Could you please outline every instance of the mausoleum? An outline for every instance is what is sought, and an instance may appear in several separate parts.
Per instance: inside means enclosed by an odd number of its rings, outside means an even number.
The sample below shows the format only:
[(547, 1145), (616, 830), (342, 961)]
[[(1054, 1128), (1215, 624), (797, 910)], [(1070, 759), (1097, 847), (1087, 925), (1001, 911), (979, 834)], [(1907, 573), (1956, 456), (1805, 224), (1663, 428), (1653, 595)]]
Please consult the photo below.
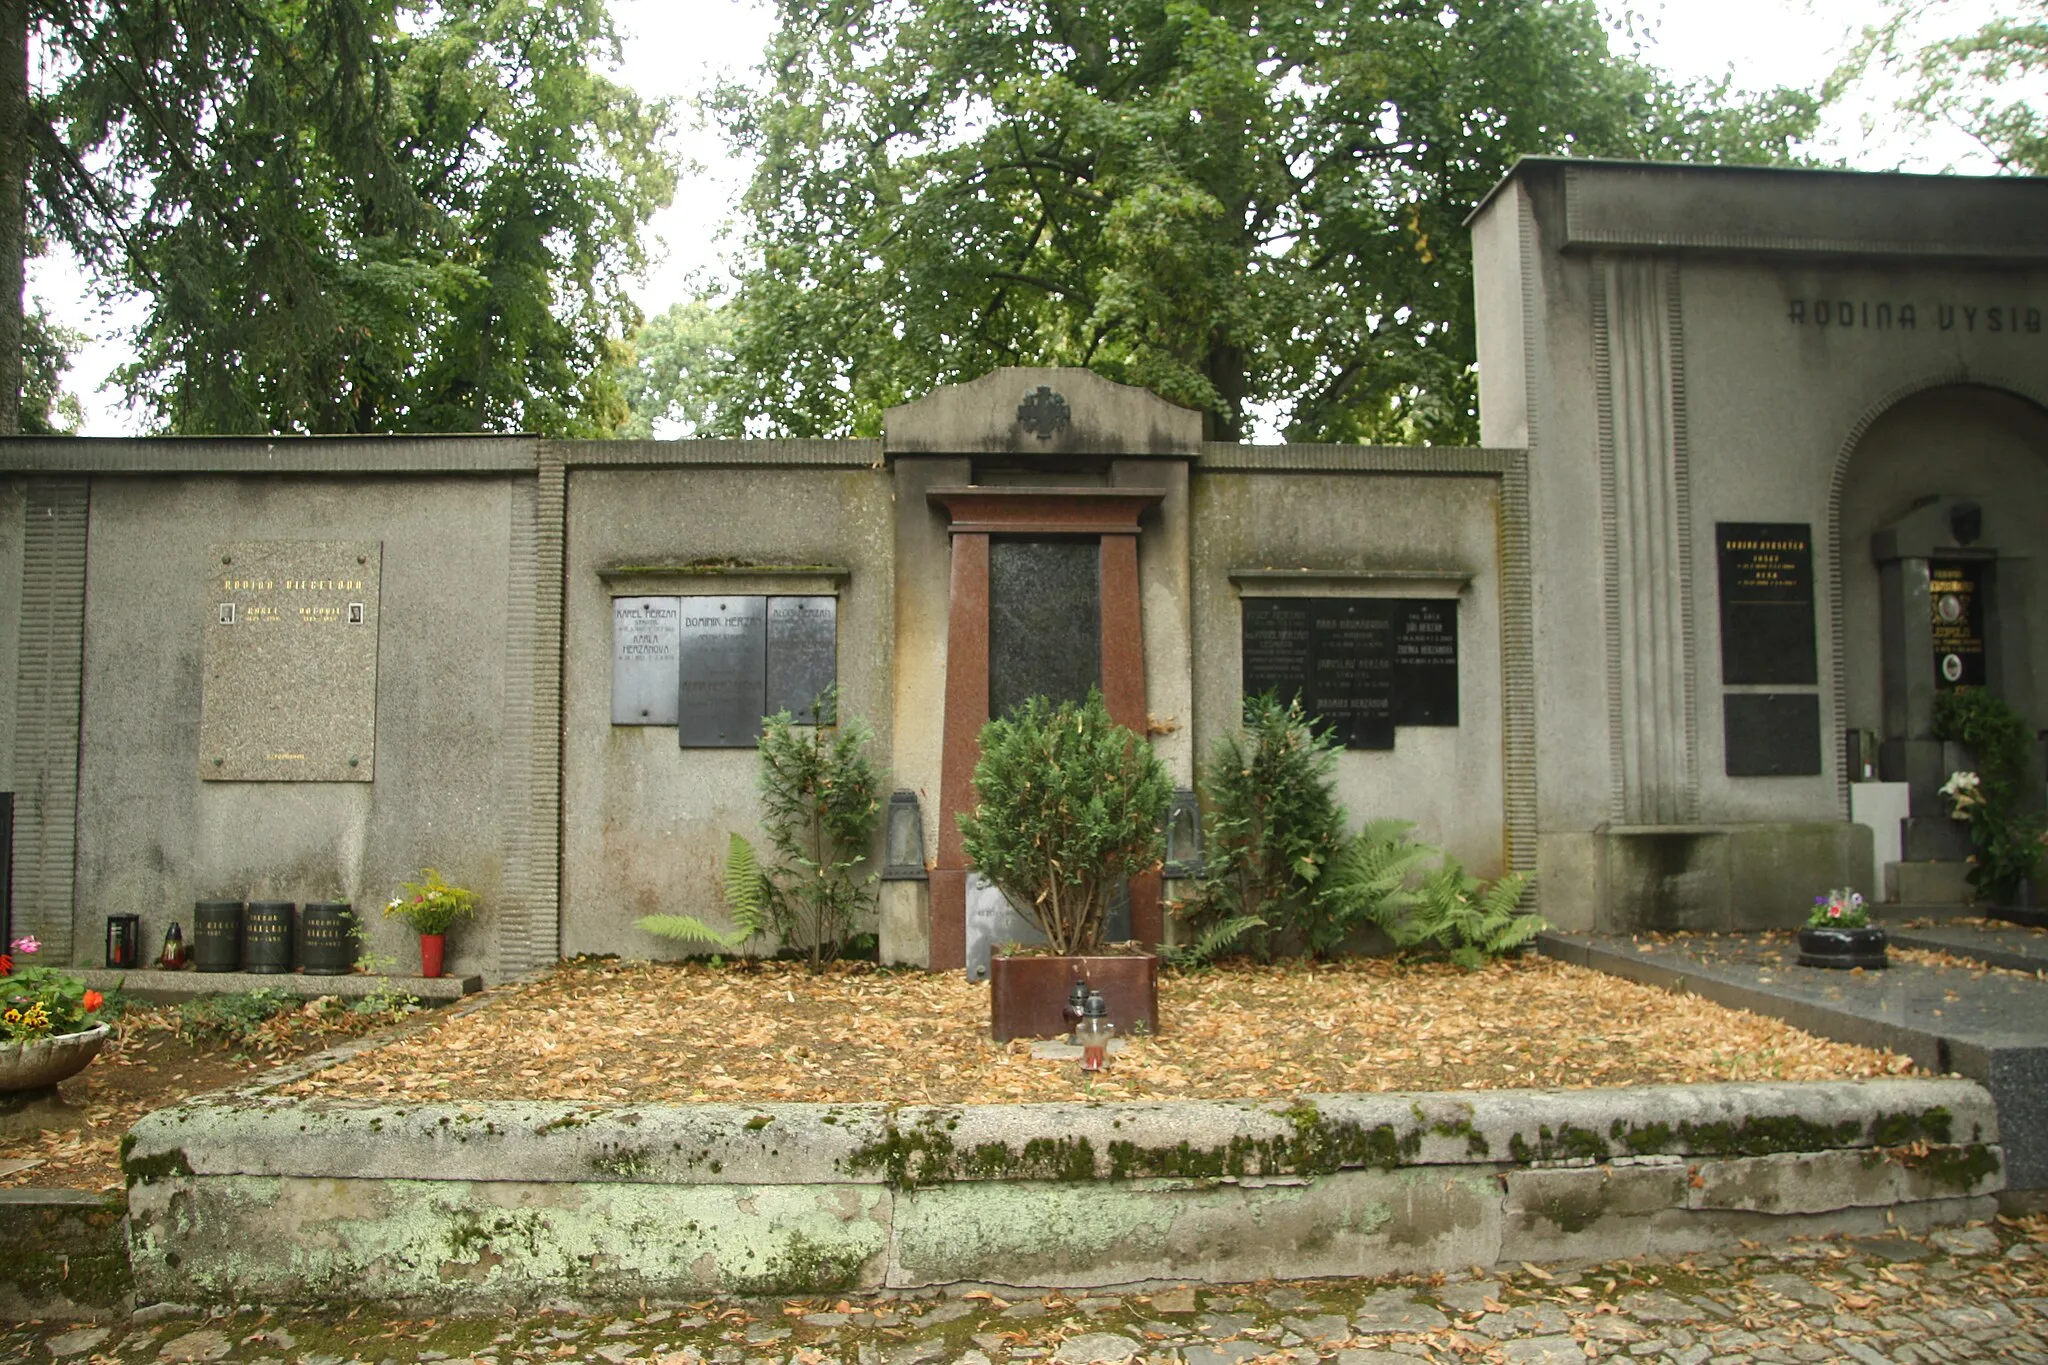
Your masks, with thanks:
[[(1983, 685), (2048, 725), (2048, 182), (1545, 160), (1523, 160), (1473, 212), (1483, 446), (1419, 448), (1204, 443), (1198, 415), (1080, 370), (1004, 369), (891, 410), (880, 440), (577, 442), (526, 437), (5, 440), (0, 468), (0, 774), (13, 792), (14, 925), (45, 940), (47, 960), (96, 965), (108, 916), (139, 914), (146, 943), (207, 897), (344, 900), (370, 910), (427, 864), (483, 894), (482, 921), (453, 945), (455, 967), (498, 977), (574, 953), (673, 954), (634, 920), (659, 911), (716, 919), (728, 835), (757, 832), (754, 741), (764, 712), (803, 711), (827, 685), (874, 730), (891, 797), (878, 928), (885, 959), (961, 969), (1012, 930), (964, 860), (958, 833), (981, 724), (1026, 695), (1102, 691), (1114, 716), (1147, 734), (1184, 788), (1249, 691), (1299, 692), (1340, 738), (1339, 795), (1355, 817), (1402, 816), (1481, 875), (1532, 868), (1542, 911), (1564, 928), (1789, 926), (1832, 885), (1921, 904), (1960, 900), (1963, 846), (1937, 792), (1955, 760), (1930, 731), (1940, 689)], [(1129, 931), (1155, 942), (1181, 858), (1129, 888)], [(371, 915), (372, 950), (410, 959), (402, 932)]]

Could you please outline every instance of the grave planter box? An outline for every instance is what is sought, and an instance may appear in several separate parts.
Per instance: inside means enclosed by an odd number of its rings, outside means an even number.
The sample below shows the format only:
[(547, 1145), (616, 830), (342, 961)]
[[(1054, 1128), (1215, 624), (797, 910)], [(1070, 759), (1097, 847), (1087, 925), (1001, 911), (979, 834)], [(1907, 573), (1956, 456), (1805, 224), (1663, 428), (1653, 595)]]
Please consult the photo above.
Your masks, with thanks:
[(1805, 966), (1848, 969), (1885, 967), (1887, 942), (1885, 931), (1877, 925), (1858, 928), (1805, 927), (1799, 930), (1799, 964)]
[(1079, 979), (1103, 994), (1118, 1037), (1158, 1033), (1157, 1004), (1158, 958), (1152, 954), (1063, 956), (1053, 955), (1009, 955), (996, 953), (990, 959), (992, 1033), (997, 1042), (1018, 1038), (1050, 1038), (1063, 1036), (1069, 1031), (1061, 1013), (1074, 982)]

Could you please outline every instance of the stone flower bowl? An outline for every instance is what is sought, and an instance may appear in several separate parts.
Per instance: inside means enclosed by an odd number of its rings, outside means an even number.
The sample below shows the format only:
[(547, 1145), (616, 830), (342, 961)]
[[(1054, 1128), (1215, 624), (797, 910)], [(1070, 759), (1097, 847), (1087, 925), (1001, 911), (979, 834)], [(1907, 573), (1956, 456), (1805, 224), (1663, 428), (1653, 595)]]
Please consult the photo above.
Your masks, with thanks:
[(85, 1031), (30, 1041), (0, 1044), (0, 1093), (40, 1089), (54, 1085), (80, 1072), (98, 1055), (111, 1032), (110, 1024), (101, 1023)]

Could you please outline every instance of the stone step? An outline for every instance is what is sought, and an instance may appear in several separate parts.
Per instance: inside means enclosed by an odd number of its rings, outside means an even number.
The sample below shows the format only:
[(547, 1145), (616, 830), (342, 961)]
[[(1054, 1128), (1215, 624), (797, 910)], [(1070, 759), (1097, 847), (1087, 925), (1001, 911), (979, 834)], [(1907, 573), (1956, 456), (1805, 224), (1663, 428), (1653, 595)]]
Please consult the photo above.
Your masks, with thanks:
[(483, 989), (481, 975), (426, 977), (353, 973), (330, 975), (291, 973), (268, 974), (243, 972), (201, 973), (195, 970), (171, 971), (152, 969), (74, 969), (72, 974), (82, 978), (90, 989), (105, 991), (118, 987), (131, 998), (176, 1003), (199, 995), (270, 990), (301, 997), (338, 996), (356, 999), (381, 992), (399, 992), (430, 1002), (450, 1002)]

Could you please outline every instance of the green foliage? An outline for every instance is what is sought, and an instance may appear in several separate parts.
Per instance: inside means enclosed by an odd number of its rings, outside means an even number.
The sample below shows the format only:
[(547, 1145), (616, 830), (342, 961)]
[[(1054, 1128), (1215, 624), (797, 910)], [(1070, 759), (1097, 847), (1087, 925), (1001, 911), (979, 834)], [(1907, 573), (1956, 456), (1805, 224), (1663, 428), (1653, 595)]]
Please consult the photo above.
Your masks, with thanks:
[(1550, 925), (1541, 916), (1516, 910), (1531, 879), (1526, 873), (1508, 873), (1489, 886), (1466, 873), (1456, 860), (1446, 856), (1441, 866), (1423, 881), (1418, 895), (1407, 906), (1385, 905), (1378, 921), (1398, 947), (1430, 946), (1462, 967), (1476, 970), (1487, 960), (1521, 948)]
[(975, 773), (976, 809), (959, 817), (967, 860), (1043, 932), (1055, 954), (1087, 953), (1099, 949), (1110, 897), (1117, 881), (1159, 865), (1165, 849), (1162, 822), (1172, 797), (1172, 781), (1147, 740), (1112, 720), (1098, 691), (1079, 704), (1034, 697), (983, 728)]
[(399, 918), (418, 934), (446, 934), (457, 920), (473, 914), (479, 900), (474, 891), (447, 883), (433, 867), (423, 869), (420, 881), (402, 883), (402, 891), (385, 905), (385, 918)]
[(251, 991), (200, 995), (178, 1005), (178, 1035), (190, 1042), (215, 1042), (236, 1047), (254, 1046), (265, 1038), (262, 1025), (300, 1003), (280, 990), (260, 989)]
[(1924, 126), (1958, 128), (1977, 140), (2007, 173), (2048, 175), (2048, 103), (2039, 94), (2048, 72), (2048, 0), (2005, 0), (1999, 13), (1971, 32), (1935, 34), (1953, 10), (1928, 0), (1890, 0), (1883, 22), (1866, 28), (1863, 39), (1830, 81), (1831, 98), (1875, 73), (1910, 86), (1895, 107)]
[(701, 300), (680, 302), (648, 321), (633, 335), (633, 364), (623, 375), (623, 391), (630, 415), (618, 434), (622, 437), (646, 439), (654, 436), (656, 423), (670, 423), (681, 429), (673, 434), (686, 437), (713, 433), (720, 425), (713, 385), (716, 377), (730, 361), (730, 317)]
[(1204, 799), (1204, 875), (1193, 898), (1179, 913), (1196, 930), (1196, 941), (1178, 956), (1184, 963), (1206, 960), (1251, 935), (1251, 944), (1265, 957), (1273, 932), (1312, 921), (1322, 875), (1344, 848), (1346, 817), (1334, 797), (1335, 744), (1328, 734), (1314, 729), (1297, 698), (1284, 703), (1269, 693), (1244, 698), (1242, 730), (1219, 738), (1201, 777)]
[(836, 697), (829, 691), (817, 700), (815, 713), (829, 723), (799, 727), (786, 710), (766, 719), (759, 749), (763, 822), (777, 860), (763, 869), (751, 843), (737, 832), (730, 837), (725, 876), (725, 900), (735, 928), (725, 932), (687, 915), (648, 916), (635, 922), (644, 930), (675, 940), (701, 942), (734, 952), (749, 938), (773, 928), (786, 950), (796, 949), (816, 972), (845, 952), (863, 914), (871, 908), (878, 872), (862, 872), (880, 820), (880, 775), (864, 754), (872, 733), (860, 719), (849, 719), (834, 727)]
[(670, 914), (644, 916), (635, 921), (637, 928), (675, 941), (704, 943), (728, 951), (738, 951), (748, 939), (767, 930), (770, 923), (770, 908), (775, 888), (761, 872), (753, 845), (736, 831), (730, 835), (723, 882), (725, 899), (734, 929), (721, 930), (694, 916)]
[(1937, 739), (1959, 743), (1971, 749), (1977, 765), (1976, 797), (1965, 804), (1974, 852), (1968, 878), (1979, 899), (1995, 904), (2014, 903), (2021, 884), (2039, 875), (2044, 853), (2043, 816), (2030, 796), (2033, 736), (2026, 722), (2010, 704), (1982, 688), (1957, 688), (1937, 695), (1933, 728)]
[(57, 969), (39, 966), (16, 966), (12, 972), (0, 978), (0, 1041), (27, 1041), (82, 1031), (119, 1014), (118, 1000), (111, 1009), (98, 991), (90, 990), (81, 979)]
[(603, 0), (54, 0), (38, 9), (46, 78), (32, 103), (31, 228), (72, 245), (108, 292), (147, 299), (136, 362), (121, 377), (166, 432), (330, 433), (507, 430), (566, 436), (608, 435), (624, 422), (624, 338), (639, 319), (625, 286), (644, 260), (638, 231), (674, 189), (662, 146), (669, 115), (597, 73), (618, 49)]
[(783, 945), (804, 951), (813, 972), (840, 956), (862, 915), (872, 907), (879, 870), (864, 871), (881, 816), (880, 775), (864, 754), (872, 733), (860, 719), (850, 717), (835, 727), (828, 723), (836, 714), (836, 698), (829, 692), (816, 702), (816, 714), (827, 723), (798, 727), (786, 711), (766, 719), (760, 746), (759, 788), (764, 808), (763, 822), (777, 860), (765, 873), (766, 905)]
[(22, 363), (22, 389), (19, 414), (20, 432), (26, 435), (74, 435), (83, 421), (83, 406), (78, 396), (63, 389), (63, 376), (72, 368), (71, 354), (87, 340), (83, 333), (55, 324), (40, 307), (23, 318)]
[(1315, 957), (1328, 959), (1354, 930), (1368, 924), (1384, 926), (1410, 914), (1420, 899), (1410, 883), (1440, 851), (1431, 846), (1409, 841), (1412, 822), (1395, 819), (1369, 821), (1363, 829), (1347, 840), (1321, 880), (1301, 924), (1304, 939)]
[(1407, 840), (1410, 823), (1392, 819), (1371, 822), (1355, 836), (1347, 834), (1348, 816), (1334, 797), (1335, 742), (1306, 716), (1298, 698), (1284, 704), (1269, 694), (1244, 698), (1242, 731), (1219, 738), (1203, 773), (1205, 874), (1194, 896), (1175, 911), (1195, 932), (1195, 940), (1169, 955), (1175, 966), (1199, 965), (1245, 942), (1263, 958), (1279, 938), (1292, 938), (1319, 960), (1333, 956), (1353, 931), (1405, 907), (1414, 896), (1407, 883), (1436, 850)]
[(1004, 365), (1080, 365), (1206, 412), (1215, 439), (1241, 439), (1255, 407), (1276, 410), (1292, 441), (1472, 442), (1477, 436), (1471, 255), (1463, 218), (1521, 153), (1782, 162), (1814, 125), (1815, 102), (1801, 91), (1737, 98), (1722, 85), (1671, 86), (1638, 60), (1615, 53), (1593, 0), (1479, 0), (1447, 8), (1376, 0), (1143, 0), (881, 3), (876, 0), (779, 0), (762, 90), (728, 87), (716, 103), (730, 139), (759, 165), (743, 204), (754, 261), (731, 304), (735, 359), (718, 389), (720, 432), (788, 435), (877, 434), (885, 407)]

